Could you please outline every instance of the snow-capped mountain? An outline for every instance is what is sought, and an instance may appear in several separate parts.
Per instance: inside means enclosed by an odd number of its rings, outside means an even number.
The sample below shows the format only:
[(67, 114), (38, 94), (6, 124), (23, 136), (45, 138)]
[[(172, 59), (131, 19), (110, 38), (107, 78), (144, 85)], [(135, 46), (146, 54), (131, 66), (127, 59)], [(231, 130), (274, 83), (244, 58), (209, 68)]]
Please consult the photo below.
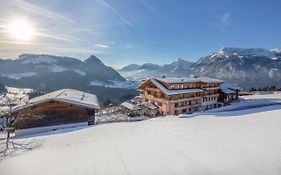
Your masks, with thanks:
[(238, 85), (244, 88), (258, 87), (262, 87), (274, 85), (281, 86), (281, 49), (273, 49), (269, 50), (260, 48), (223, 48), (218, 51), (208, 56), (202, 58), (190, 68), (190, 73), (201, 75), (209, 76), (223, 79), (230, 82)]
[(126, 66), (119, 70), (120, 74), (126, 78), (135, 80), (162, 75), (178, 76), (183, 74), (186, 73), (189, 68), (193, 63), (182, 59), (178, 59), (173, 62), (169, 64), (159, 65), (158, 64), (146, 63), (141, 65), (135, 64), (131, 64)]
[(218, 51), (208, 56), (199, 59), (195, 64), (184, 60), (179, 59), (170, 64), (162, 65), (158, 65), (147, 63), (143, 65), (132, 64), (127, 66), (118, 71), (126, 78), (133, 79), (140, 79), (164, 75), (173, 76), (186, 76), (190, 74), (201, 75), (224, 79), (225, 80), (231, 83), (244, 88), (272, 86), (271, 85), (281, 86), (281, 48), (270, 49), (256, 48), (223, 48)]
[[(99, 96), (105, 96), (106, 99), (111, 94), (113, 98), (113, 92), (106, 92), (108, 88), (127, 88), (127, 86), (133, 86), (133, 83), (127, 81), (116, 71), (112, 68), (106, 65), (99, 59), (93, 55), (83, 61), (76, 59), (76, 58), (47, 55), (24, 54), (19, 56), (19, 58), (14, 60), (4, 60), (0, 59), (0, 82), (10, 86), (31, 88), (39, 90), (49, 91), (64, 88), (74, 88), (74, 89), (91, 91)], [(121, 94), (121, 96), (126, 95), (124, 89), (124, 93), (120, 92), (116, 97)], [(94, 84), (91, 82), (100, 82), (100, 84)]]

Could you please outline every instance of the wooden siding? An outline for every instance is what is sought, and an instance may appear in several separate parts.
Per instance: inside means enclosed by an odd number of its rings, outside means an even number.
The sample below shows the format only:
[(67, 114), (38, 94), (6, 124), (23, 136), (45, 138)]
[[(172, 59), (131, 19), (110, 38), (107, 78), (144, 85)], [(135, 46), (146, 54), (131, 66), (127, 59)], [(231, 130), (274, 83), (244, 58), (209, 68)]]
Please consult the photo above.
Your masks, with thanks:
[(95, 112), (96, 111), (92, 109), (88, 109), (70, 104), (61, 102), (57, 102), (51, 101), (27, 108), (22, 109), (15, 113), (14, 116), (18, 115), (19, 116), (16, 122), (15, 123), (15, 129), (24, 129), (28, 128), (48, 126), (65, 124), (85, 122), (89, 122), (90, 124), (94, 124)]

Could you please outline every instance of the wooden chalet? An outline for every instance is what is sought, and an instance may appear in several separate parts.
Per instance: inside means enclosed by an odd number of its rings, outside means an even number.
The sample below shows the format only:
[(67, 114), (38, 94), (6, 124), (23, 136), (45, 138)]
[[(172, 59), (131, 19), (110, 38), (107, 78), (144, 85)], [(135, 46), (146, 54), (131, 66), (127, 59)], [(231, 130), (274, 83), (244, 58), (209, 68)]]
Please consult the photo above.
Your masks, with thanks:
[(62, 89), (31, 99), (27, 104), (20, 106), (15, 107), (13, 110), (13, 118), (15, 119), (14, 128), (16, 131), (19, 130), (35, 128), (50, 128), (53, 130), (65, 126), (69, 125), (73, 126), (78, 125), (90, 125), (95, 123), (95, 111), (99, 108), (98, 101), (96, 95), (76, 90), (70, 89)]

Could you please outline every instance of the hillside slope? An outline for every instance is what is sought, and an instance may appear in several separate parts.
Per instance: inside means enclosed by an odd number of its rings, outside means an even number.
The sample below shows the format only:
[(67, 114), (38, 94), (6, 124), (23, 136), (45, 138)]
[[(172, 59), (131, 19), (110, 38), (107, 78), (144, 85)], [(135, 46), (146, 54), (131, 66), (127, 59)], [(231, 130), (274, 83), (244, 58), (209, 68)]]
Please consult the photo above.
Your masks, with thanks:
[[(132, 84), (124, 79), (119, 73), (112, 68), (104, 64), (100, 59), (93, 55), (83, 61), (79, 60), (75, 58), (47, 55), (24, 54), (19, 56), (19, 58), (15, 60), (0, 60), (0, 82), (1, 82), (9, 86), (29, 88), (47, 92), (64, 88), (70, 88), (95, 93), (101, 100), (107, 98), (113, 100), (117, 100), (129, 94), (135, 95), (136, 91), (132, 89), (126, 89), (132, 87)], [(123, 91), (119, 88), (124, 88)], [(100, 82), (98, 83), (92, 83), (94, 82)], [(111, 92), (115, 90), (115, 93)]]
[(19, 151), (14, 153), (15, 156), (9, 157), (0, 162), (1, 173), (13, 175), (25, 175), (36, 174), (47, 175), (51, 174), (68, 175), (137, 174), (135, 175), (148, 174), (183, 174), (181, 175), (192, 174), (200, 175), (211, 174), (222, 175), (226, 174), (234, 175), (238, 174), (257, 175), (263, 175), (267, 174), (278, 175), (281, 173), (281, 118), (280, 116), (281, 110), (280, 106), (262, 107), (259, 111), (249, 110), (245, 110), (243, 114), (238, 110), (239, 116), (236, 116), (236, 112), (226, 112), (222, 114), (203, 115), (192, 118), (177, 118), (173, 117), (153, 119), (141, 122), (108, 124), (96, 126), (61, 134), (13, 140), (17, 143), (33, 144), (35, 149), (25, 152)]

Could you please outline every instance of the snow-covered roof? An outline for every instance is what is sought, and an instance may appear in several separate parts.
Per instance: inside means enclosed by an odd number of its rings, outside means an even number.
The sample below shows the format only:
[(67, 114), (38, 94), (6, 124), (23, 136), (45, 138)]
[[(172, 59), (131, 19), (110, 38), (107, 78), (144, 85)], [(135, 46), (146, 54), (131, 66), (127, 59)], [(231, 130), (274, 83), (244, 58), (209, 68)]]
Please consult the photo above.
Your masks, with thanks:
[(130, 110), (140, 110), (141, 108), (137, 105), (132, 104), (128, 102), (125, 102), (121, 103), (121, 105), (122, 106)]
[(235, 93), (235, 91), (225, 88), (226, 89), (221, 89), (222, 92), (226, 94), (230, 94)]
[(158, 78), (154, 78), (156, 79), (163, 82), (170, 83), (191, 83), (196, 82), (213, 83), (221, 83), (225, 82), (223, 80), (207, 77), (203, 77), (203, 76), (201, 77), (172, 77)]
[(28, 103), (24, 105), (16, 107), (15, 110), (17, 110), (23, 108), (32, 106), (38, 104), (50, 101), (54, 101), (63, 102), (71, 104), (88, 108), (93, 109), (99, 109), (98, 99), (97, 99), (96, 95), (80, 91), (72, 89), (62, 89), (47, 94), (30, 99)]
[(220, 88), (223, 89), (238, 90), (241, 90), (241, 88), (228, 83), (224, 83), (220, 85)]
[(150, 109), (155, 110), (153, 109), (158, 109), (158, 107), (157, 106), (153, 104), (148, 102), (145, 102), (141, 104), (143, 105), (143, 106)]
[(9, 93), (16, 94), (28, 94), (32, 92), (33, 90), (34, 89), (24, 88), (8, 87), (5, 87), (7, 88), (7, 92)]
[(166, 94), (168, 95), (183, 94), (192, 93), (203, 92), (203, 90), (196, 88), (192, 89), (188, 89), (172, 90), (168, 89), (165, 87), (155, 79), (150, 79), (154, 84)]

